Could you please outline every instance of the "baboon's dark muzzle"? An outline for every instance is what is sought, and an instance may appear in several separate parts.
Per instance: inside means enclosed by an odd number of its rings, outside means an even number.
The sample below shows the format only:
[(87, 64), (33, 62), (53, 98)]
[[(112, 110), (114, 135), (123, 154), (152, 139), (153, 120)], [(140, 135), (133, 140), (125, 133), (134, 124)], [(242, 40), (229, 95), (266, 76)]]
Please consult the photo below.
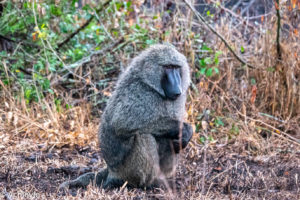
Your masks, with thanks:
[(180, 69), (178, 68), (168, 68), (166, 69), (165, 70), (165, 74), (162, 80), (162, 87), (164, 91), (165, 95), (168, 99), (175, 100), (182, 94), (181, 82)]

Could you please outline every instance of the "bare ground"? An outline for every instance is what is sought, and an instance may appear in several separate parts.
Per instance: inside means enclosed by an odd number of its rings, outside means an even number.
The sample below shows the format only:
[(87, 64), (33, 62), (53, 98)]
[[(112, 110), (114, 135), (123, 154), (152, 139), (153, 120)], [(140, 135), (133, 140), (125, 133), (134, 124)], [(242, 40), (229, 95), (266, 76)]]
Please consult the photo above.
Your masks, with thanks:
[[(17, 141), (12, 141), (10, 148), (2, 151), (0, 159), (0, 198), (23, 199), (145, 199), (262, 199), (300, 199), (300, 153), (298, 145), (282, 143), (279, 139), (273, 136), (264, 139), (265, 143), (261, 144), (260, 149), (243, 138), (239, 138), (226, 144), (218, 144), (202, 145), (197, 140), (199, 135), (195, 134), (193, 140), (188, 147), (182, 154), (174, 179), (175, 185), (171, 194), (159, 189), (145, 191), (141, 189), (131, 189), (123, 188), (119, 190), (105, 191), (90, 185), (86, 190), (63, 192), (57, 190), (59, 184), (71, 178), (72, 179), (85, 172), (94, 171), (105, 165), (96, 146), (81, 148), (73, 148), (65, 147), (57, 149), (40, 150), (43, 148), (29, 139), (21, 139)], [(274, 145), (267, 146), (268, 142)]]

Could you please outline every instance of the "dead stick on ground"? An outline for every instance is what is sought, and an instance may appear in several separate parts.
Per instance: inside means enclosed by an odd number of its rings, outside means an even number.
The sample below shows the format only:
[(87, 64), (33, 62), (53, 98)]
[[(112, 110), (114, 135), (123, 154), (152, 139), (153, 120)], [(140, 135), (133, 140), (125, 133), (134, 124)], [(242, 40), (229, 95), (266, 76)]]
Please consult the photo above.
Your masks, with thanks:
[(3, 194), (6, 200), (12, 200), (11, 196), (10, 195), (6, 190), (5, 188)]
[[(205, 182), (206, 170), (206, 166), (207, 162), (206, 164), (207, 158), (206, 160), (207, 154), (207, 141), (205, 141), (204, 149), (203, 162), (203, 169), (202, 184), (201, 193), (203, 196), (205, 188)], [(206, 134), (205, 132), (205, 137), (207, 138)]]
[(218, 177), (232, 169), (232, 168), (236, 167), (242, 163), (244, 163), (244, 161), (240, 161), (242, 162), (237, 163), (234, 165), (233, 165), (227, 169), (213, 177), (214, 178), (211, 178), (209, 182), (211, 182)]
[(207, 26), (212, 32), (220, 38), (225, 45), (227, 47), (237, 60), (238, 60), (243, 64), (249, 67), (249, 68), (256, 69), (256, 67), (250, 64), (243, 60), (243, 58), (242, 58), (236, 54), (236, 53), (231, 47), (227, 41), (226, 41), (224, 37), (219, 34), (211, 25), (207, 22), (206, 21), (195, 9), (187, 0), (183, 0), (185, 3), (191, 10), (201, 22)]

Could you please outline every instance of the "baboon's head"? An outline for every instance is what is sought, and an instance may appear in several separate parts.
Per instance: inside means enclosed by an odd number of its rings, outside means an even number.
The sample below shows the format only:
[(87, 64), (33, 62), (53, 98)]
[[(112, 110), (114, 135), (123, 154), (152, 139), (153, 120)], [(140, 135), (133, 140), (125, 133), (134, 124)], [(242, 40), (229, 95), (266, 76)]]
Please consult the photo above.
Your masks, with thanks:
[(136, 73), (142, 80), (145, 83), (151, 87), (157, 92), (165, 99), (171, 100), (175, 100), (182, 95), (185, 94), (190, 82), (189, 68), (186, 60), (185, 56), (178, 52), (173, 46), (169, 45), (152, 45), (149, 49), (145, 51), (136, 58), (134, 66)]

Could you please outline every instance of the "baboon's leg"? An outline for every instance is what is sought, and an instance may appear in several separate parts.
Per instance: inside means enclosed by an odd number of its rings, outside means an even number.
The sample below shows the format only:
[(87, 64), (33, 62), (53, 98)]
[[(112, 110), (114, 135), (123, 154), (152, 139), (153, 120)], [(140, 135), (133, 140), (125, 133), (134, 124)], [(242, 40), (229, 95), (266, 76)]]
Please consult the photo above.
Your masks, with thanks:
[(160, 169), (163, 174), (167, 177), (169, 177), (173, 174), (177, 161), (177, 156), (175, 153), (175, 151), (173, 145), (172, 140), (165, 138), (159, 138), (158, 140), (157, 138), (158, 149), (159, 159)]
[(111, 174), (115, 173), (115, 177), (120, 177), (124, 182), (127, 181), (129, 186), (134, 187), (145, 187), (150, 186), (155, 179), (160, 176), (159, 158), (158, 154), (157, 143), (155, 139), (152, 135), (148, 134), (136, 134), (134, 139), (134, 143), (133, 147), (130, 152), (126, 157), (124, 161), (123, 165), (114, 170)]
[(186, 147), (192, 136), (193, 132), (192, 128), (189, 124), (185, 123), (183, 123), (180, 139), (173, 139), (158, 137), (156, 138), (158, 146), (158, 150), (160, 167), (161, 171), (164, 173), (166, 177), (170, 177), (173, 173), (175, 169), (175, 167), (177, 163), (177, 155), (180, 151)]

